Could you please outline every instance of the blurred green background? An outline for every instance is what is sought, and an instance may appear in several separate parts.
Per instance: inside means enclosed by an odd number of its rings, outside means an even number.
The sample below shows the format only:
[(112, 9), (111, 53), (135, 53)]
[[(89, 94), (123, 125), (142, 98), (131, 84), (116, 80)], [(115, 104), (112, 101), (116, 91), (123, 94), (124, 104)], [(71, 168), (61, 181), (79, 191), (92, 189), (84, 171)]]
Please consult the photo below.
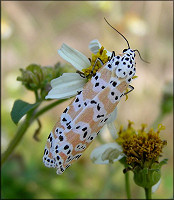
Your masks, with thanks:
[[(1, 63), (2, 68), (1, 83), (2, 104), (1, 111), (2, 120), (1, 137), (1, 152), (3, 153), (14, 136), (17, 128), (10, 118), (10, 112), (15, 99), (20, 99), (34, 104), (34, 97), (33, 93), (26, 90), (15, 78), (20, 75), (19, 68), (23, 68), (32, 63), (40, 64), (45, 66), (53, 65), (59, 61), (65, 63), (56, 52), (63, 42), (80, 51), (90, 58), (91, 53), (88, 48), (89, 42), (94, 39), (98, 39), (105, 48), (110, 51), (115, 50), (118, 54), (125, 48), (127, 48), (126, 42), (105, 23), (104, 17), (116, 28), (128, 38), (131, 48), (139, 50), (143, 58), (151, 63), (149, 64), (143, 63), (137, 55), (137, 72), (138, 78), (131, 84), (136, 88), (129, 96), (127, 101), (122, 100), (119, 104), (116, 125), (118, 127), (122, 124), (127, 126), (128, 119), (133, 120), (137, 129), (143, 123), (147, 123), (150, 127), (158, 117), (160, 112), (160, 106), (163, 94), (167, 89), (164, 88), (165, 84), (173, 81), (173, 2), (167, 1), (92, 1), (85, 2), (61, 1), (27, 1), (9, 1), (7, 2), (3, 1), (1, 9), (2, 13), (1, 24), (1, 44), (2, 49), (1, 54), (2, 58)], [(37, 123), (32, 124), (20, 143), (10, 157), (2, 167), (1, 176), (1, 191), (2, 198), (30, 199), (45, 198), (106, 198), (125, 199), (126, 195), (124, 185), (124, 176), (122, 172), (123, 168), (120, 163), (115, 163), (111, 166), (105, 165), (94, 165), (90, 159), (90, 154), (93, 149), (102, 143), (96, 139), (86, 151), (80, 160), (69, 168), (63, 175), (59, 176), (55, 174), (55, 169), (46, 168), (42, 162), (42, 158), (45, 144), (48, 135), (59, 115), (69, 103), (71, 101), (67, 101), (44, 114), (40, 119), (42, 123), (42, 130), (39, 136), (40, 142), (33, 140), (33, 133), (37, 127)], [(162, 180), (159, 188), (153, 196), (153, 198), (163, 198), (167, 199), (173, 197), (173, 116), (172, 112), (164, 116), (161, 122), (166, 126), (166, 130), (161, 132), (161, 138), (168, 140), (168, 145), (164, 149), (163, 157), (169, 159), (168, 164), (162, 168)], [(132, 181), (131, 186), (132, 198), (144, 198), (144, 190), (135, 185)], [(107, 130), (101, 134), (101, 140), (103, 143), (114, 142)]]

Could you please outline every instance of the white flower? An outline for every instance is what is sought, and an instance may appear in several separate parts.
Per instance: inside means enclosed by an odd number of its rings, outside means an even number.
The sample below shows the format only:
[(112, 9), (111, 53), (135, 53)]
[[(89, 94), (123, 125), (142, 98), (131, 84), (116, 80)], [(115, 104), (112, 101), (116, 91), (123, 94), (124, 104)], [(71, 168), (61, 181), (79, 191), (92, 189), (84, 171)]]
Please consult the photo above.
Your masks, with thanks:
[[(76, 95), (78, 90), (80, 92), (87, 81), (87, 79), (86, 78), (82, 78), (79, 73), (63, 73), (63, 75), (51, 81), (51, 85), (52, 89), (50, 90), (48, 94), (45, 98), (48, 99), (65, 99)], [(62, 48), (58, 50), (59, 55), (68, 62), (72, 64), (76, 69), (80, 71), (84, 68), (86, 68), (90, 66), (90, 62), (87, 57), (78, 51), (72, 48), (65, 44), (64, 44), (60, 47)]]
[(44, 98), (49, 99), (63, 99), (71, 97), (77, 94), (77, 91), (81, 91), (87, 80), (86, 79), (81, 77), (78, 73), (64, 73), (63, 75), (58, 78), (52, 80), (51, 83), (52, 88), (49, 92), (47, 96)]
[(124, 154), (122, 152), (122, 147), (116, 143), (107, 143), (109, 144), (105, 144), (98, 147), (93, 150), (90, 156), (91, 160), (96, 164), (107, 164), (115, 162), (119, 160), (123, 157), (124, 157)]
[[(86, 84), (87, 80), (86, 78), (82, 78), (79, 73), (64, 73), (63, 75), (51, 81), (51, 85), (52, 89), (50, 90), (48, 94), (45, 98), (48, 99), (65, 99), (76, 95), (77, 91), (81, 91), (84, 85)], [(72, 48), (65, 44), (64, 43), (58, 51), (58, 54), (65, 60), (73, 65), (77, 70), (81, 71), (86, 68), (90, 66), (91, 64), (88, 58), (84, 55), (75, 49)], [(101, 47), (101, 45), (98, 40), (94, 40), (90, 42), (89, 47), (91, 51), (95, 54), (96, 54)], [(107, 55), (111, 57), (111, 52), (107, 51)]]

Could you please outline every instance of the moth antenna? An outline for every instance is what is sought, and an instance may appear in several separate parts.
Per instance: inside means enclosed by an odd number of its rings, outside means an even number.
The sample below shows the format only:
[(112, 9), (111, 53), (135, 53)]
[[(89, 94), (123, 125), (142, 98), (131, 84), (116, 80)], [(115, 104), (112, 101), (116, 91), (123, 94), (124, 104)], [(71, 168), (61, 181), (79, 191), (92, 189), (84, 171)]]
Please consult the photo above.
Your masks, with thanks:
[(149, 62), (148, 62), (143, 59), (142, 58), (139, 51), (136, 49), (132, 51), (135, 51), (133, 52), (137, 51), (141, 60), (144, 62), (149, 64)]
[(129, 50), (130, 48), (130, 46), (128, 41), (124, 35), (122, 34), (117, 30), (107, 21), (105, 17), (104, 18), (108, 25), (112, 28), (124, 38), (127, 43), (128, 47)]

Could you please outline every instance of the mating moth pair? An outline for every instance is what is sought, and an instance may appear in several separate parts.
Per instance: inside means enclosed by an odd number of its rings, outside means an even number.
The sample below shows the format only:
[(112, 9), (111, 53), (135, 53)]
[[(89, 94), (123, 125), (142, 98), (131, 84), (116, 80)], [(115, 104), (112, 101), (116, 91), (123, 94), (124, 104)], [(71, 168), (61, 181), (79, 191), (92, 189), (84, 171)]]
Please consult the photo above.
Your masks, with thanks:
[[(43, 161), (46, 167), (50, 167), (57, 168), (57, 174), (62, 174), (65, 170), (67, 168), (82, 155), (83, 151), (87, 148), (99, 133), (101, 129), (114, 111), (117, 105), (127, 89), (129, 87), (134, 88), (129, 85), (135, 75), (136, 70), (135, 65), (135, 51), (139, 51), (130, 49), (129, 43), (125, 37), (115, 29), (126, 41), (128, 45), (128, 49), (124, 49), (122, 54), (116, 56), (113, 51), (111, 57), (108, 62), (101, 67), (92, 77), (86, 84), (81, 92), (80, 90), (77, 95), (68, 107), (64, 111), (61, 115), (57, 123), (56, 123), (49, 136), (46, 144), (43, 159)], [(107, 21), (106, 22), (114, 29)]]

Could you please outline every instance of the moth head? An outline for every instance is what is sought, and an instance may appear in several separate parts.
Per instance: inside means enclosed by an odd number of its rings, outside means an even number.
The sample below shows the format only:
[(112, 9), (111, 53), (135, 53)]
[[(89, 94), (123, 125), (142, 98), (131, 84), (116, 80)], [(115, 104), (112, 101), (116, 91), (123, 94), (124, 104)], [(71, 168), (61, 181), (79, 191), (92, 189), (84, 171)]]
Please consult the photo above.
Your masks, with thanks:
[(120, 34), (122, 38), (126, 41), (128, 48), (123, 50), (123, 56), (122, 54), (121, 58), (117, 58), (120, 56), (116, 56), (114, 60), (113, 61), (114, 66), (116, 71), (115, 72), (117, 77), (122, 78), (128, 78), (128, 79), (132, 78), (135, 74), (136, 69), (135, 68), (135, 53), (136, 51), (139, 55), (141, 60), (147, 63), (149, 62), (144, 61), (141, 56), (138, 50), (133, 50), (131, 49), (128, 41), (125, 36), (116, 29), (104, 18), (108, 25), (113, 29), (119, 34)]
[(135, 59), (135, 50), (133, 50), (130, 48), (126, 49), (124, 49), (123, 52), (123, 54), (130, 54), (128, 56), (134, 57)]
[(131, 79), (134, 74), (135, 76), (135, 70), (136, 72), (135, 65), (135, 54), (133, 50), (129, 48), (128, 49), (124, 49), (123, 52), (122, 56), (120, 57), (116, 57), (117, 61), (115, 61), (115, 67), (116, 65), (115, 72), (117, 77), (122, 78), (127, 78), (128, 75)]

